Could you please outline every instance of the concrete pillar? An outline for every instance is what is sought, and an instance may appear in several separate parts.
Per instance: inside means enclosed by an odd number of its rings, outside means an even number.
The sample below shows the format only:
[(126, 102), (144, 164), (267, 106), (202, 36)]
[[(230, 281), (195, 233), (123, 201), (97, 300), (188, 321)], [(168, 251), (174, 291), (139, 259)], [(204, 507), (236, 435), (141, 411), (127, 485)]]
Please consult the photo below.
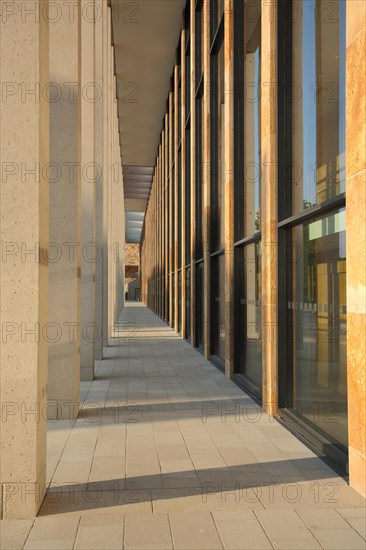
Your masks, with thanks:
[(346, 8), (346, 164), (346, 238), (347, 260), (347, 375), (348, 397), (349, 475), (351, 485), (366, 497), (366, 428), (365, 424), (366, 410), (366, 378), (365, 369), (366, 347), (365, 337), (366, 331), (366, 184), (366, 162), (365, 158), (366, 142), (365, 67), (366, 23), (366, 4), (355, 0), (348, 0)]
[(2, 170), (1, 193), (1, 238), (4, 246), (1, 269), (1, 308), (2, 333), (0, 378), (2, 419), (0, 440), (1, 446), (1, 518), (30, 518), (36, 515), (44, 496), (46, 469), (47, 370), (48, 358), (48, 321), (48, 259), (53, 252), (46, 246), (49, 241), (48, 229), (49, 221), (49, 171), (46, 167), (49, 161), (49, 106), (45, 93), (49, 79), (49, 27), (47, 19), (47, 0), (29, 7), (17, 0), (8, 3), (13, 15), (6, 11), (1, 20), (1, 77), (6, 94), (1, 104), (1, 152)]
[(190, 0), (190, 93), (190, 106), (186, 106), (190, 109), (190, 195), (191, 240), (190, 245), (191, 265), (191, 269), (190, 273), (191, 277), (190, 286), (191, 297), (190, 302), (190, 332), (192, 345), (196, 345), (196, 266), (195, 262), (196, 256), (196, 107), (195, 95), (196, 91), (196, 74), (195, 67), (196, 45), (195, 12), (195, 0)]
[(210, 298), (211, 294), (210, 283), (210, 254), (211, 250), (210, 235), (210, 189), (211, 167), (211, 157), (210, 153), (211, 141), (210, 114), (211, 110), (210, 105), (211, 96), (210, 73), (210, 0), (204, 0), (203, 9), (204, 26), (203, 41), (203, 66), (204, 80), (202, 120), (203, 124), (203, 191), (202, 195), (203, 205), (202, 211), (203, 219), (203, 253), (204, 257), (203, 276), (203, 282), (205, 290), (203, 294), (203, 316), (204, 320), (203, 337), (204, 354), (207, 359), (211, 354), (210, 345), (211, 335), (210, 306)]
[(261, 30), (262, 44), (261, 69), (261, 82), (267, 84), (262, 86), (261, 107), (261, 172), (262, 176), (261, 189), (261, 218), (262, 240), (262, 324), (264, 328), (262, 342), (262, 396), (263, 406), (269, 414), (273, 415), (277, 414), (278, 385), (277, 374), (277, 293), (277, 176), (275, 168), (277, 160), (276, 111), (276, 86), (277, 16), (277, 4), (275, 0), (262, 0)]
[(81, 292), (80, 310), (81, 330), (81, 380), (93, 380), (94, 374), (94, 345), (97, 334), (95, 327), (95, 259), (96, 255), (95, 240), (95, 186), (97, 170), (95, 164), (95, 145), (94, 141), (95, 123), (94, 103), (92, 99), (95, 93), (95, 87), (89, 85), (95, 81), (94, 50), (94, 34), (93, 7), (94, 0), (81, 0), (79, 6), (80, 51), (79, 80), (80, 85), (79, 94), (80, 107), (79, 114), (79, 141), (81, 196)]
[(102, 5), (107, 4), (102, 0), (95, 0), (96, 10), (101, 16), (96, 18), (95, 27), (95, 77), (96, 89), (100, 95), (94, 105), (95, 111), (95, 161), (97, 168), (95, 194), (95, 238), (98, 255), (95, 265), (95, 295), (94, 299), (95, 303), (95, 320), (97, 332), (94, 350), (94, 355), (95, 361), (100, 361), (103, 357), (103, 263), (104, 245), (103, 224), (105, 171), (103, 164), (104, 106), (103, 73), (104, 51), (103, 53), (104, 41), (104, 20), (107, 20), (107, 9)]
[(177, 333), (178, 331), (179, 324), (178, 319), (179, 312), (178, 301), (178, 293), (179, 289), (178, 284), (178, 227), (179, 229), (178, 220), (178, 176), (179, 178), (178, 169), (178, 143), (179, 139), (178, 134), (178, 67), (176, 64), (174, 71), (174, 100), (175, 104), (174, 111), (174, 156), (175, 160), (174, 179), (174, 195), (175, 197), (173, 219), (174, 227), (174, 287), (173, 291), (174, 293), (174, 328)]
[(225, 104), (224, 109), (225, 127), (224, 136), (225, 192), (225, 198), (224, 202), (225, 214), (225, 373), (228, 377), (232, 377), (234, 370), (234, 71), (233, 48), (233, 0), (225, 0), (225, 9), (224, 16), (225, 28), (224, 45), (225, 67)]
[(173, 199), (174, 188), (172, 164), (173, 162), (174, 141), (173, 130), (173, 110), (174, 93), (170, 91), (169, 98), (169, 175), (169, 247), (169, 322), (170, 328), (174, 326), (173, 294), (173, 278), (174, 264), (173, 260), (174, 248), (174, 240), (173, 236), (174, 226)]
[(74, 11), (73, 18), (69, 18), (69, 12), (63, 8), (62, 1), (58, 0), (60, 17), (50, 25), (49, 48), (50, 82), (62, 92), (59, 100), (50, 102), (50, 127), (49, 144), (50, 162), (57, 167), (54, 180), (49, 182), (49, 238), (51, 243), (56, 243), (59, 253), (55, 261), (49, 262), (49, 322), (56, 323), (59, 328), (59, 338), (49, 342), (48, 357), (48, 397), (50, 418), (76, 418), (79, 411), (80, 389), (80, 206), (80, 185), (79, 172), (76, 168), (78, 161), (78, 90), (72, 88), (66, 83), (78, 82), (79, 44), (79, 31), (78, 10)]
[(181, 333), (183, 338), (186, 338), (186, 278), (185, 274), (186, 270), (186, 230), (186, 198), (187, 186), (191, 184), (186, 177), (186, 157), (187, 153), (186, 146), (185, 131), (186, 111), (187, 109), (185, 100), (186, 96), (186, 88), (187, 84), (185, 58), (186, 42), (186, 32), (184, 29), (181, 33), (181, 116), (181, 135), (177, 137), (181, 144), (181, 223), (182, 227), (181, 232), (181, 264), (182, 268), (181, 279)]
[(109, 86), (109, 58), (111, 46), (111, 9), (106, 2), (102, 1), (102, 41), (102, 55), (103, 59), (102, 64), (103, 68), (102, 81), (102, 90), (103, 130), (103, 148), (102, 152), (103, 156), (103, 222), (103, 265), (102, 320), (102, 335), (103, 349), (108, 346), (109, 330), (109, 249), (108, 250), (109, 242), (108, 238), (109, 232), (109, 221), (108, 217), (109, 213), (109, 160), (110, 162), (108, 133), (109, 123), (109, 97), (110, 93)]
[(169, 217), (168, 219), (169, 213), (169, 113), (166, 113), (165, 118), (165, 177), (164, 181), (165, 191), (165, 207), (164, 211), (165, 223), (165, 274), (165, 319), (166, 323), (169, 323)]

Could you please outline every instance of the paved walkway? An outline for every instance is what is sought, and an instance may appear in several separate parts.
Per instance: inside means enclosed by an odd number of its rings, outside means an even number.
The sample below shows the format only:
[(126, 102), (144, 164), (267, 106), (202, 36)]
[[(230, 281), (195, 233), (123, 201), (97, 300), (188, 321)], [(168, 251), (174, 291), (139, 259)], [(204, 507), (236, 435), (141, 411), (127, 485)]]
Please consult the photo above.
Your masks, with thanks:
[(52, 549), (211, 549), (365, 549), (365, 501), (289, 432), (266, 414), (245, 394), (145, 307), (138, 303), (129, 303), (120, 319), (118, 341), (106, 351), (106, 358), (100, 363), (95, 382), (82, 384), (84, 398), (82, 411), (76, 423), (60, 422), (50, 424), (48, 474), (51, 487), (36, 520), (3, 521), (1, 548)]

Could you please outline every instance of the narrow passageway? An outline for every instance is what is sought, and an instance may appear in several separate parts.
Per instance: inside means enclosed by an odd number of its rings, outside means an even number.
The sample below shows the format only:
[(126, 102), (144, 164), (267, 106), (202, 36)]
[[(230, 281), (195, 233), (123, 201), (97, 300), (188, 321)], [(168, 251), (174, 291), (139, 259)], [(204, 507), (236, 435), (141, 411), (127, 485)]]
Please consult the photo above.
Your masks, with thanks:
[(17, 536), (26, 538), (25, 548), (96, 548), (195, 549), (238, 548), (365, 548), (362, 536), (364, 499), (293, 435), (267, 414), (242, 391), (141, 303), (128, 301), (116, 329), (114, 341), (106, 351), (94, 381), (82, 383), (84, 400), (77, 422), (62, 421), (50, 424), (48, 472), (50, 487), (37, 519), (18, 522)]

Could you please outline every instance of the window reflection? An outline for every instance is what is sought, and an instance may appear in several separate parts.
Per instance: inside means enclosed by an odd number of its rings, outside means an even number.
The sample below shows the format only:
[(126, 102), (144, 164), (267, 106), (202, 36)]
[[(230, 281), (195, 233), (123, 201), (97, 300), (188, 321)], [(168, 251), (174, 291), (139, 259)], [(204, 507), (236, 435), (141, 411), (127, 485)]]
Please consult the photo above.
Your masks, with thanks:
[(217, 203), (219, 227), (219, 247), (223, 248), (225, 241), (225, 157), (225, 102), (224, 57), (224, 45), (223, 42), (218, 54), (218, 96), (217, 114), (218, 136), (218, 192)]
[(225, 360), (225, 255), (223, 254), (212, 260), (213, 276), (213, 296), (214, 300), (213, 305), (213, 317), (214, 321), (213, 330), (213, 346), (212, 353), (222, 361), (222, 365)]
[(336, 196), (345, 191), (345, 18), (346, 2), (342, 0), (317, 0), (313, 3), (306, 0), (293, 0), (293, 85), (292, 89), (293, 113), (293, 179), (295, 183), (293, 190), (293, 213), (299, 213), (308, 208)]
[(345, 208), (334, 213), (293, 228), (293, 246), (294, 250), (292, 299), (287, 305), (293, 319), (293, 354), (294, 370), (293, 405), (297, 413), (317, 426), (321, 430), (343, 445), (347, 447), (347, 391), (346, 368), (346, 260), (345, 237)]
[(244, 39), (245, 43), (244, 50), (244, 220), (245, 236), (251, 235), (260, 230), (260, 116), (261, 104), (260, 100), (261, 78), (260, 66), (261, 60), (261, 16), (260, 3), (244, 2)]

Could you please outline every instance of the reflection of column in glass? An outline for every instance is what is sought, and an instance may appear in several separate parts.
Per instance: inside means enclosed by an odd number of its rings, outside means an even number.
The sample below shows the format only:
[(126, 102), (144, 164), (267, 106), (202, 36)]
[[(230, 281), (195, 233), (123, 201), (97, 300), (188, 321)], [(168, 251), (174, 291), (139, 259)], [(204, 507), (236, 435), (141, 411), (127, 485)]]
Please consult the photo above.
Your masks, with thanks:
[[(339, 57), (339, 42), (340, 36), (339, 13), (330, 19), (329, 14), (330, 10), (334, 11), (335, 2), (327, 0), (317, 1), (317, 6), (319, 15), (316, 27), (316, 95), (317, 117), (316, 121), (317, 129), (317, 165), (318, 169), (317, 180), (317, 203), (321, 202), (335, 196), (339, 193), (339, 69), (340, 62)], [(337, 1), (338, 11), (339, 6)]]
[(245, 194), (244, 207), (245, 235), (251, 235), (255, 233), (255, 198), (256, 176), (255, 140), (254, 137), (255, 105), (252, 98), (253, 83), (255, 82), (255, 53), (247, 53), (244, 66), (244, 76), (246, 84), (246, 90), (244, 100), (244, 134), (248, 139), (244, 139), (244, 162)]
[(218, 92), (219, 104), (218, 108), (219, 110), (219, 121), (218, 125), (219, 131), (218, 156), (219, 160), (218, 181), (219, 190), (218, 195), (219, 222), (220, 226), (219, 233), (219, 243), (222, 248), (224, 246), (225, 238), (225, 224), (224, 220), (225, 204), (225, 134), (225, 93), (224, 70), (224, 44), (222, 44), (218, 58), (219, 70), (219, 88)]
[(247, 321), (246, 332), (246, 337), (249, 339), (258, 339), (259, 335), (256, 319), (256, 271), (255, 248), (254, 244), (245, 248), (245, 286), (246, 304), (247, 312), (246, 317)]

